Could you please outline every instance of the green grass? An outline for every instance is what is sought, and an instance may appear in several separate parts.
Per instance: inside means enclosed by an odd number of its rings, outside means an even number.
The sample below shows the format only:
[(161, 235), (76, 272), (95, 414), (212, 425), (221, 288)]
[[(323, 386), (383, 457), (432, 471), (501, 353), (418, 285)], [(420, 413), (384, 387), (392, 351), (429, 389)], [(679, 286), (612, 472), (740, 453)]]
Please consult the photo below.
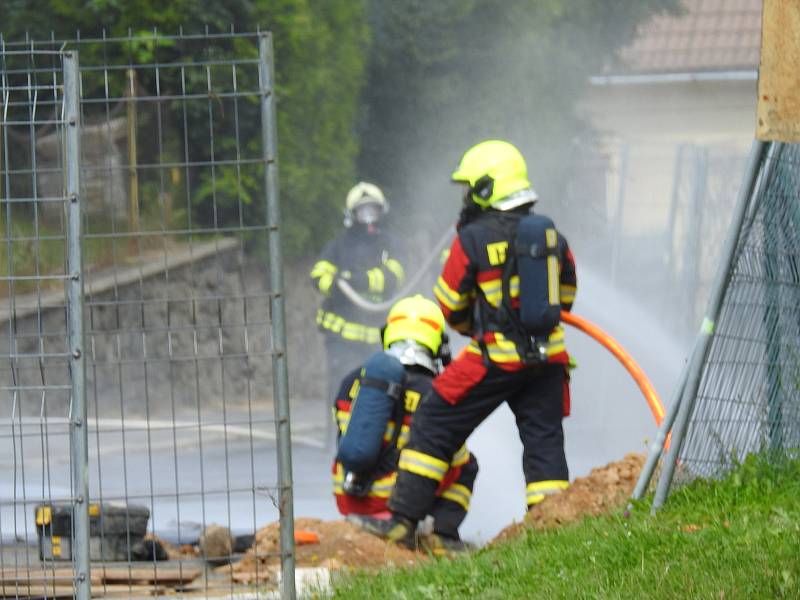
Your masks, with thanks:
[(510, 598), (717, 598), (800, 598), (800, 461), (787, 459), (770, 462), (753, 456), (722, 481), (699, 481), (673, 492), (664, 508), (652, 518), (649, 500), (637, 503), (627, 518), (622, 511), (547, 532), (529, 531), (519, 539), (452, 560), (440, 559), (416, 568), (388, 570), (378, 575), (361, 572), (345, 574), (335, 580), (333, 598), (382, 598), (386, 599), (455, 598), (505, 599)]

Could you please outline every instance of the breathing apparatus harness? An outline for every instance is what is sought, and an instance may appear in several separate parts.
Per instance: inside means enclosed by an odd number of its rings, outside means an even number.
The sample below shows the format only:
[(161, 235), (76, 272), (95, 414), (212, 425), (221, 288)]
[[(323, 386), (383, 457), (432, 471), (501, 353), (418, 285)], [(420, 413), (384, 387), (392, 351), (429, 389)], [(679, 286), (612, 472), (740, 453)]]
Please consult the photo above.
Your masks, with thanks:
[[(480, 286), (476, 286), (479, 300), (476, 304), (475, 337), (487, 369), (491, 363), (484, 336), (486, 332), (499, 331), (513, 341), (524, 364), (528, 366), (542, 365), (547, 361), (546, 343), (549, 333), (560, 321), (560, 305), (557, 288), (554, 295), (550, 287), (558, 285), (557, 260), (555, 266), (550, 257), (558, 258), (558, 241), (555, 227), (550, 218), (530, 212), (531, 200), (526, 189), (509, 196), (497, 205), (513, 207), (506, 210), (482, 209), (470, 200), (478, 184), (465, 193), (465, 201), (459, 217), (457, 230), (470, 223), (480, 220), (481, 224), (501, 234), (509, 242), (501, 279), (502, 298), (498, 308), (491, 305)], [(511, 307), (510, 282), (514, 272), (519, 276), (519, 288), (520, 310)], [(492, 323), (488, 316), (492, 313), (494, 318)], [(552, 269), (556, 270), (554, 279)]]
[[(367, 495), (373, 483), (381, 474), (394, 469), (397, 459), (397, 443), (401, 432), (402, 424), (408, 412), (405, 407), (404, 397), (409, 376), (406, 372), (401, 382), (366, 377), (360, 378), (360, 386), (376, 389), (392, 400), (393, 404), (391, 419), (395, 424), (392, 436), (381, 449), (372, 468), (368, 472), (357, 473), (348, 470), (344, 475), (343, 492), (358, 497)], [(423, 369), (435, 375), (451, 362), (448, 334), (442, 332), (442, 342), (436, 355), (432, 356), (430, 350), (413, 340), (401, 340), (390, 345), (385, 353), (396, 358), (404, 365), (413, 369)]]

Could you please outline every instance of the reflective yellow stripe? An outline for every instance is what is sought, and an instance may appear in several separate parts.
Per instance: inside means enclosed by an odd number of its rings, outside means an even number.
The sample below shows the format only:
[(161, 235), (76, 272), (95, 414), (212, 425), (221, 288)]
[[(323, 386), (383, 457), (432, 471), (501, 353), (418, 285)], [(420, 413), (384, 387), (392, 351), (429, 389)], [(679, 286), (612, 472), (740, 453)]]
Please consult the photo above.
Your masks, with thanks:
[(546, 243), (547, 247), (552, 249), (557, 247), (557, 234), (556, 230), (552, 228), (547, 228), (545, 234), (546, 232)]
[(388, 270), (396, 277), (398, 285), (402, 285), (405, 279), (405, 274), (404, 269), (401, 263), (395, 259), (388, 258), (383, 263)]
[(368, 496), (383, 498), (387, 498), (390, 496), (395, 484), (397, 476), (397, 472), (392, 472), (390, 475), (374, 481), (368, 493)]
[[(497, 363), (506, 363), (517, 362), (521, 360), (513, 341), (507, 339), (500, 333), (495, 333), (495, 342), (487, 343), (486, 346), (491, 361)], [(563, 327), (559, 325), (553, 331), (544, 345), (546, 354), (548, 357), (556, 355), (566, 351), (566, 346), (564, 342), (564, 332)], [(470, 353), (480, 355), (482, 354), (480, 347), (476, 341), (472, 340), (466, 350)]]
[(490, 280), (490, 281), (478, 283), (488, 303), (495, 308), (500, 306), (502, 299), (502, 282), (499, 280)]
[(330, 262), (326, 260), (319, 260), (314, 266), (310, 274), (311, 278), (316, 278), (321, 276), (325, 274), (334, 275), (336, 274), (338, 270), (336, 266)]
[(457, 483), (454, 483), (444, 491), (441, 495), (442, 498), (455, 502), (461, 506), (467, 512), (469, 509), (471, 498), (471, 491), (467, 487)]
[[(489, 304), (495, 307), (499, 307), (502, 301), (502, 280), (497, 279), (479, 283), (481, 289)], [(513, 275), (509, 281), (509, 293), (511, 298), (519, 297), (519, 275)]]
[(434, 294), (441, 304), (454, 311), (464, 309), (469, 305), (468, 296), (459, 294), (454, 290), (448, 286), (444, 280), (440, 275), (434, 288)]
[(564, 338), (565, 336), (563, 327), (559, 324), (553, 331), (548, 338), (548, 341), (545, 345), (547, 356), (549, 357), (566, 351), (566, 346), (564, 342)]
[(341, 334), (343, 338), (350, 340), (360, 340), (364, 338), (365, 334), (365, 326), (355, 323), (351, 323), (345, 322), (345, 323), (341, 330)]
[(394, 421), (389, 421), (384, 432), (383, 441), (389, 442), (392, 438), (395, 430), (395, 425)]
[(526, 500), (528, 507), (542, 502), (546, 496), (556, 494), (568, 488), (570, 483), (565, 480), (547, 480), (528, 484), (526, 488)]
[(441, 482), (449, 466), (446, 462), (420, 452), (409, 449), (403, 449), (399, 459), (398, 468), (409, 472)]
[(564, 284), (560, 284), (560, 299), (562, 303), (570, 303), (574, 302), (575, 297), (576, 293), (576, 286)]
[(513, 275), (509, 281), (509, 290), (511, 298), (519, 297), (519, 275)]
[(322, 316), (318, 312), (317, 323), (326, 329), (328, 329), (336, 333), (340, 332), (345, 323), (344, 319), (334, 313), (328, 312), (322, 312)]
[(559, 286), (560, 272), (558, 258), (550, 254), (547, 258), (548, 290), (548, 300), (550, 305), (556, 305), (560, 304), (560, 297)]
[(380, 342), (380, 328), (368, 326), (357, 323), (348, 322), (342, 317), (334, 313), (325, 311), (320, 309), (317, 314), (316, 323), (322, 328), (341, 335), (345, 339), (352, 341), (360, 341), (370, 344), (374, 344)]
[(451, 466), (456, 467), (461, 466), (467, 463), (470, 455), (467, 449), (466, 445), (462, 445), (460, 449), (455, 453), (451, 461)]
[(346, 433), (350, 418), (350, 412), (340, 410), (336, 412), (336, 420), (339, 428), (343, 436)]
[(382, 269), (377, 267), (367, 271), (369, 291), (378, 293), (384, 291), (385, 285), (385, 277)]
[(334, 279), (334, 275), (330, 274), (324, 274), (319, 277), (318, 285), (319, 289), (322, 293), (326, 295), (330, 292)]
[(401, 449), (408, 443), (410, 431), (410, 427), (407, 425), (402, 425), (401, 428), (400, 435), (398, 436), (397, 445), (396, 443), (398, 449)]
[(343, 487), (344, 475), (343, 466), (337, 462), (335, 466), (334, 472), (332, 476), (333, 488), (334, 494), (343, 494)]
[[(382, 478), (376, 480), (372, 483), (367, 495), (371, 497), (386, 498), (390, 496), (396, 481), (397, 473), (393, 472)], [(337, 462), (332, 478), (334, 494), (344, 495), (343, 485), (344, 481), (344, 469), (342, 464)]]

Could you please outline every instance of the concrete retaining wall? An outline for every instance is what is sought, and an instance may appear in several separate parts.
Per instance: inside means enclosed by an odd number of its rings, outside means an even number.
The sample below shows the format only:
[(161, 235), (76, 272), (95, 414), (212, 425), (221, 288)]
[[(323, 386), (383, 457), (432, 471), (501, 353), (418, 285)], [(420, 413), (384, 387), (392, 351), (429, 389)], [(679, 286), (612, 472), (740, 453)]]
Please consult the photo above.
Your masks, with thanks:
[[(146, 253), (137, 264), (87, 275), (85, 320), (89, 412), (100, 417), (142, 416), (147, 413), (162, 417), (178, 413), (207, 421), (225, 405), (235, 409), (272, 401), (268, 275), (264, 261), (248, 254), (237, 240), (231, 238)], [(58, 354), (66, 352), (66, 316), (63, 291), (57, 289), (46, 294), (18, 296), (0, 312), (0, 383), (6, 390), (0, 405), (0, 416), (68, 415), (69, 379), (67, 358)], [(324, 355), (314, 321), (316, 302), (304, 268), (286, 272), (290, 391), (293, 398), (320, 398), (324, 385)], [(10, 354), (30, 356), (10, 361)]]

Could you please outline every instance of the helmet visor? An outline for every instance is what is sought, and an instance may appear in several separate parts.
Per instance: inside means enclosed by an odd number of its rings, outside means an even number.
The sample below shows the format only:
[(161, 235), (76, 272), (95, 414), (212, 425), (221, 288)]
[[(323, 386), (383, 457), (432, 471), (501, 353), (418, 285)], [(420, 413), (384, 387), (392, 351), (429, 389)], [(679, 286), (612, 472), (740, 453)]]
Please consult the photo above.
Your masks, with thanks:
[(361, 204), (354, 209), (354, 220), (358, 223), (366, 225), (377, 223), (380, 219), (383, 211), (379, 203), (370, 202)]

